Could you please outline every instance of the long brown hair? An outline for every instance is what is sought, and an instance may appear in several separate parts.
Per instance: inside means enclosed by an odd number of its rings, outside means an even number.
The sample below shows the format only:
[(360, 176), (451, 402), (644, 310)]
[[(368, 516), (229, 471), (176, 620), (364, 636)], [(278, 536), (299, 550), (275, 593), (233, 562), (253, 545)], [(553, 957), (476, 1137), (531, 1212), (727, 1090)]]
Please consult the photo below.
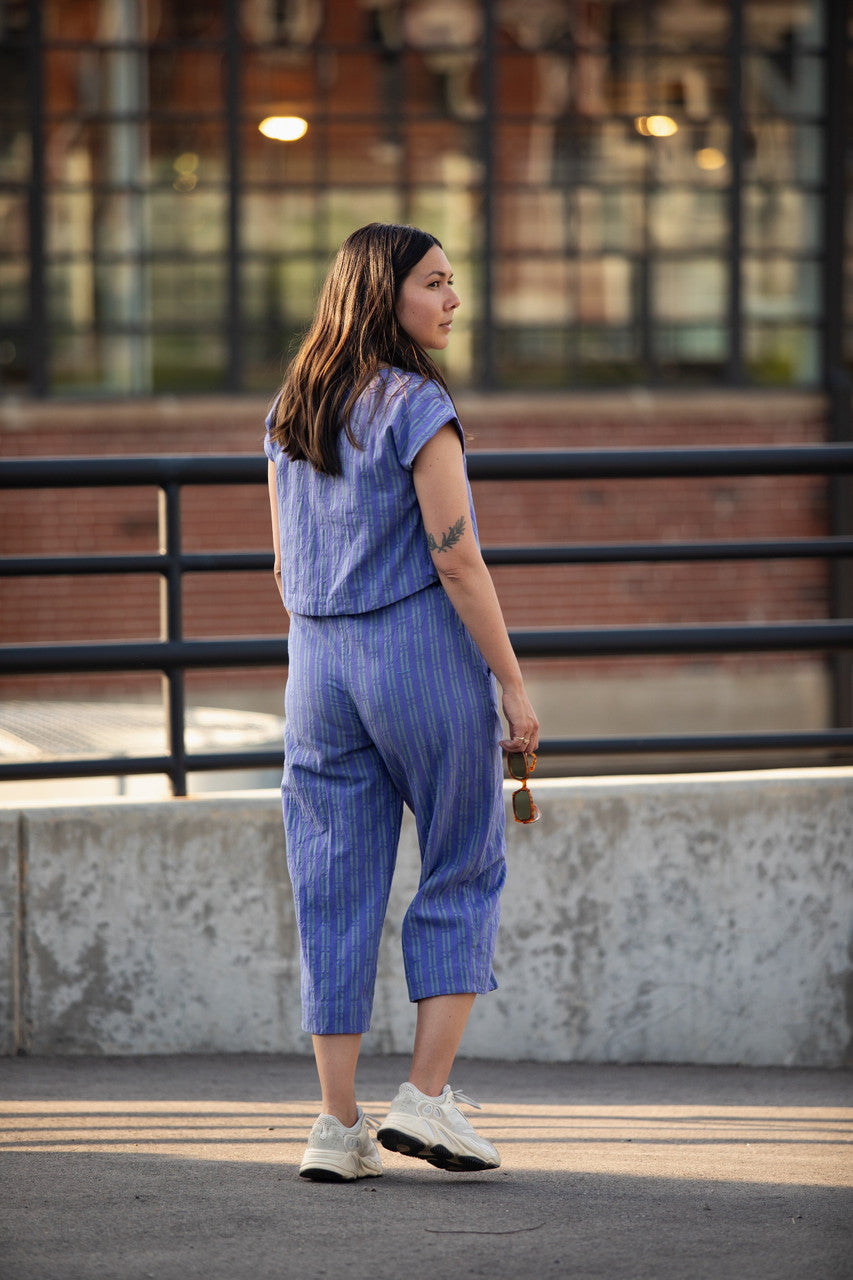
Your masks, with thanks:
[(342, 430), (353, 447), (360, 448), (349, 422), (356, 400), (381, 368), (394, 366), (438, 382), (446, 391), (446, 383), (431, 357), (408, 334), (397, 320), (396, 305), (402, 283), (413, 268), (439, 240), (418, 228), (393, 224), (371, 223), (352, 233), (341, 246), (324, 285), (312, 323), (285, 376), (278, 399), (271, 435), (291, 460), (307, 460), (321, 473), (336, 475), (342, 473), (337, 440)]

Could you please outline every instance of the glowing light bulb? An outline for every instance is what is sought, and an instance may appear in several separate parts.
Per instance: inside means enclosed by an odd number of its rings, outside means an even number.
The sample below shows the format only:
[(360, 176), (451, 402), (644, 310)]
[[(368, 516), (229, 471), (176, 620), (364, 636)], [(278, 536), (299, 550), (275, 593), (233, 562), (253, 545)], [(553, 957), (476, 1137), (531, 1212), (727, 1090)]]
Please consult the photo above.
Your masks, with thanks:
[(195, 153), (191, 152), (185, 152), (178, 156), (173, 163), (173, 168), (180, 174), (191, 173), (195, 171), (198, 167), (200, 160), (199, 156)]
[(296, 141), (304, 136), (308, 128), (308, 123), (303, 118), (295, 116), (271, 116), (264, 119), (258, 126), (261, 133), (268, 138), (283, 141)]
[(678, 131), (678, 123), (670, 117), (663, 115), (652, 115), (650, 116), (639, 116), (635, 118), (634, 125), (637, 132), (643, 136), (652, 137), (669, 137)]
[(726, 165), (726, 158), (723, 152), (714, 147), (706, 147), (698, 150), (695, 157), (697, 164), (701, 169), (709, 171), (718, 170), (722, 168)]
[(668, 137), (674, 135), (678, 130), (678, 126), (675, 120), (668, 116), (664, 115), (651, 115), (646, 118), (646, 125), (649, 135), (656, 137)]

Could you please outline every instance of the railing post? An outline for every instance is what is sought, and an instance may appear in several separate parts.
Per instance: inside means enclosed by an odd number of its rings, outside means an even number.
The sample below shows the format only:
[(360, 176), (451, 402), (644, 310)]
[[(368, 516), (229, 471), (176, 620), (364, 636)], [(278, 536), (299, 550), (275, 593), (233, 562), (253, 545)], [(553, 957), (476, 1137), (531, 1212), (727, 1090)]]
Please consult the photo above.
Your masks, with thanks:
[[(180, 486), (178, 481), (168, 481), (160, 487), (158, 512), (159, 520), (160, 552), (166, 556), (165, 571), (161, 573), (160, 594), (160, 640), (178, 642), (182, 640), (182, 591)], [(185, 697), (183, 668), (171, 665), (164, 670), (162, 685), (164, 712), (166, 717), (170, 766), (169, 775), (174, 796), (187, 795), (187, 779), (185, 737)]]

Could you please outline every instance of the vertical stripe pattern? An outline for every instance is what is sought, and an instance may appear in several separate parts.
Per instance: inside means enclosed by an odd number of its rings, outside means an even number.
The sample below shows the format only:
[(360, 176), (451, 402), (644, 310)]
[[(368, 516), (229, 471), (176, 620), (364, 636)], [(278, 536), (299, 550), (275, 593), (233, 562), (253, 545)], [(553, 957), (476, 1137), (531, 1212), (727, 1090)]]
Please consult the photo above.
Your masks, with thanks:
[(402, 940), (409, 999), (460, 992), (485, 992), (496, 986), (491, 967), (499, 916), (499, 896), (506, 874), (499, 717), (494, 679), (440, 585), (435, 584), (384, 608), (365, 613), (316, 617), (293, 614), (289, 636), (290, 667), (286, 691), (285, 763), (282, 792), (287, 851), (301, 942), (303, 1029), (320, 1034), (363, 1032), (369, 1027), (381, 930), (389, 897), (404, 802), (415, 814), (421, 857), (420, 885), (403, 921)]

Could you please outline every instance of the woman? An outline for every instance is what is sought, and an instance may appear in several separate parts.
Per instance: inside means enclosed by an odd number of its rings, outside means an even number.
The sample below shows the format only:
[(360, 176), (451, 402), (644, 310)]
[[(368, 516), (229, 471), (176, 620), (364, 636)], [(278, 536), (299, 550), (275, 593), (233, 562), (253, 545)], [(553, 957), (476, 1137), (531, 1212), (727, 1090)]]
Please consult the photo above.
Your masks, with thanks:
[[(412, 1068), (377, 1136), (384, 1146), (454, 1171), (497, 1168), (501, 1158), (464, 1118), (447, 1080), (475, 995), (496, 987), (491, 967), (505, 867), (501, 748), (535, 752), (539, 730), (479, 547), (459, 423), (443, 378), (427, 351), (446, 348), (459, 299), (442, 245), (416, 228), (373, 223), (346, 239), (327, 278), (314, 319), (266, 422), (276, 583), (290, 616), (283, 803), (288, 858), (301, 943), (303, 1027), (312, 1034), (324, 1108), (313, 1128), (299, 1173), (312, 1180), (346, 1181), (383, 1172), (353, 1087), (361, 1034), (369, 1028), (381, 928), (388, 899), (404, 801), (415, 813), (422, 860), (420, 885), (403, 923), (402, 940), (409, 997), (418, 1007)], [(494, 678), (499, 682), (510, 736), (501, 739)]]

